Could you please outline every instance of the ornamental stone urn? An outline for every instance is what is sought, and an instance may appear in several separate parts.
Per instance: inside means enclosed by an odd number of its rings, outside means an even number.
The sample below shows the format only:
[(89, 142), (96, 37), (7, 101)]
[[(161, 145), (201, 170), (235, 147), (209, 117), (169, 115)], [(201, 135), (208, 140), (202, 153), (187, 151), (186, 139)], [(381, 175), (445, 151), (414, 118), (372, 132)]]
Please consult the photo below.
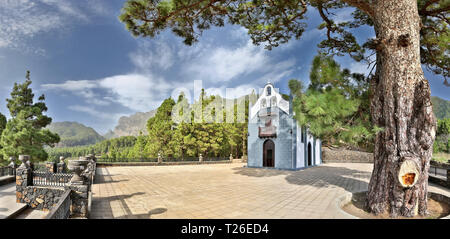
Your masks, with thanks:
[(203, 158), (202, 154), (199, 154), (199, 162), (203, 162)]
[(81, 176), (82, 172), (86, 169), (86, 166), (88, 161), (86, 160), (69, 160), (68, 163), (68, 169), (73, 172), (74, 172), (74, 176), (72, 178), (70, 182), (73, 184), (83, 184), (84, 180)]
[(20, 168), (29, 168), (29, 165), (28, 164), (30, 156), (26, 155), (19, 155), (19, 161), (21, 161), (22, 165), (21, 163)]
[(83, 166), (82, 171), (82, 175), (88, 171), (88, 165), (90, 162), (87, 157), (79, 157), (79, 160), (77, 161), (80, 161), (82, 166)]
[(10, 164), (9, 165), (10, 167), (15, 169), (16, 168), (16, 164), (15, 160), (16, 160), (14, 156), (12, 156), (8, 159), (10, 160)]
[(161, 164), (162, 162), (162, 158), (161, 153), (158, 153), (158, 163)]
[(15, 175), (16, 173), (16, 171), (17, 165), (15, 161), (15, 157), (11, 156), (9, 159), (10, 160), (10, 164), (8, 166), (10, 167), (10, 171), (11, 175)]
[(231, 162), (233, 159), (233, 158), (232, 154), (230, 154), (229, 159)]
[(66, 165), (64, 160), (66, 159), (62, 156), (58, 159), (60, 159), (60, 161), (57, 165), (57, 172), (60, 173), (65, 173)]
[(87, 156), (86, 154), (86, 158), (88, 161), (92, 161), (94, 156), (92, 154), (88, 154)]

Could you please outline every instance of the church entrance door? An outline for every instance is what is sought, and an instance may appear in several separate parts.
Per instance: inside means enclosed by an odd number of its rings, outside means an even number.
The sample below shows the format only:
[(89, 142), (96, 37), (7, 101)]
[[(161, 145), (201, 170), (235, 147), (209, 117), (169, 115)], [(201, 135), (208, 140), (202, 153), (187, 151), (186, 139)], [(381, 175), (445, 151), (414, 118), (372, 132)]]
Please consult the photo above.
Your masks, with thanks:
[(269, 139), (270, 140), (266, 140), (263, 145), (263, 167), (274, 167), (275, 163), (275, 145), (273, 141)]

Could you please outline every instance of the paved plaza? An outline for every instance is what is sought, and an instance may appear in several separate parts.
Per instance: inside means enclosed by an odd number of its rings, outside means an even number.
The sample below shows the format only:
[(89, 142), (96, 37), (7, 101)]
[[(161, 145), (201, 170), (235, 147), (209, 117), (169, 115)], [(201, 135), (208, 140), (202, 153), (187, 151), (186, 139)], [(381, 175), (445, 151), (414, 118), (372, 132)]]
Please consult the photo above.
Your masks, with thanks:
[[(176, 218), (188, 219), (225, 218), (349, 218), (346, 214), (341, 213), (336, 204), (336, 199), (347, 192), (354, 192), (367, 190), (368, 183), (373, 164), (344, 163), (332, 163), (297, 171), (286, 171), (267, 169), (245, 168), (243, 163), (229, 164), (169, 166), (115, 167), (99, 168), (97, 174), (97, 182), (93, 186), (93, 198), (90, 218), (119, 218), (123, 219)], [(437, 192), (450, 196), (449, 190), (430, 184), (430, 191)]]

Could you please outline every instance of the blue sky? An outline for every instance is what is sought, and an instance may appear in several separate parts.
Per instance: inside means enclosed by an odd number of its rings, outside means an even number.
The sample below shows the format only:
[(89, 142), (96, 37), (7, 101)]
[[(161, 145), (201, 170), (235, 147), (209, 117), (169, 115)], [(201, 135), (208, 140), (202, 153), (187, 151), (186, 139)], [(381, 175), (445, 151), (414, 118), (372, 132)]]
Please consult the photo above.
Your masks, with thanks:
[[(300, 41), (294, 40), (271, 51), (265, 50), (263, 46), (253, 46), (245, 30), (238, 26), (229, 26), (222, 28), (215, 28), (205, 32), (198, 43), (190, 47), (182, 44), (182, 39), (175, 37), (170, 30), (153, 39), (133, 38), (117, 17), (125, 0), (0, 0), (0, 112), (7, 115), (6, 102), (14, 82), (23, 82), (26, 70), (30, 70), (33, 82), (32, 87), (36, 95), (45, 94), (48, 111), (54, 122), (67, 121), (76, 121), (92, 127), (101, 133), (105, 133), (116, 125), (119, 117), (137, 112), (145, 112), (154, 109), (177, 88), (184, 88), (192, 90), (194, 80), (202, 80), (203, 86), (211, 93), (224, 94), (226, 88), (232, 88), (236, 96), (247, 93), (249, 89), (263, 87), (266, 82), (270, 81), (283, 92), (288, 92), (287, 81), (292, 78), (300, 79), (308, 83), (310, 64), (317, 51), (317, 43), (324, 38), (324, 32), (315, 29), (320, 22), (318, 14), (312, 8), (308, 13), (308, 27)], [(426, 77), (430, 81), (432, 94), (450, 101), (450, 88), (444, 86), (442, 77), (425, 72)], [(337, 62), (355, 72), (368, 73), (367, 65), (353, 61), (346, 57), (339, 57)], [(362, 42), (373, 35), (373, 30), (364, 28), (355, 33)], [(346, 9), (336, 13), (336, 18), (342, 22), (350, 17), (351, 9)]]

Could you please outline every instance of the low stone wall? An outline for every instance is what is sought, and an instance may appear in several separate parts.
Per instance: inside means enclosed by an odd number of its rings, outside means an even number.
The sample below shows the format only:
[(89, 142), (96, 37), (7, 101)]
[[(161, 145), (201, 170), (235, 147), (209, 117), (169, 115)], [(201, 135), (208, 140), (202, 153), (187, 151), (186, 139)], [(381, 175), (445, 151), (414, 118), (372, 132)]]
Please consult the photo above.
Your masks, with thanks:
[(431, 182), (440, 185), (444, 187), (450, 188), (450, 164), (446, 163), (443, 163), (431, 160), (430, 163), (431, 167), (436, 167), (441, 169), (445, 169), (447, 171), (446, 174), (446, 179), (445, 179), (438, 177), (433, 176), (430, 172), (429, 177), (429, 182)]
[(17, 200), (23, 203), (25, 203), (32, 208), (38, 210), (49, 211), (53, 206), (57, 204), (60, 198), (64, 193), (65, 190), (62, 188), (55, 188), (43, 187), (33, 186), (29, 186), (25, 188), (20, 192), (16, 192)]
[(373, 163), (373, 153), (344, 149), (344, 148), (331, 149), (327, 147), (322, 147), (322, 161), (325, 163)]
[(450, 169), (450, 163), (444, 163), (432, 160), (430, 162), (431, 167), (432, 166), (434, 166), (445, 169)]
[(13, 183), (15, 182), (16, 178), (15, 176), (2, 176), (4, 177), (0, 177), (0, 186), (8, 184)]
[(89, 185), (72, 185), (66, 187), (66, 190), (71, 190), (71, 194), (70, 197), (72, 201), (71, 208), (70, 207), (71, 215), (71, 216), (78, 217), (83, 217), (87, 218), (88, 216), (88, 207)]
[(203, 162), (195, 161), (175, 162), (164, 162), (160, 163), (156, 162), (114, 162), (111, 163), (107, 162), (99, 162), (97, 163), (97, 167), (102, 167), (131, 166), (162, 166), (183, 165), (190, 165), (211, 164), (218, 164), (233, 163), (229, 160), (224, 160), (222, 161), (201, 161)]

